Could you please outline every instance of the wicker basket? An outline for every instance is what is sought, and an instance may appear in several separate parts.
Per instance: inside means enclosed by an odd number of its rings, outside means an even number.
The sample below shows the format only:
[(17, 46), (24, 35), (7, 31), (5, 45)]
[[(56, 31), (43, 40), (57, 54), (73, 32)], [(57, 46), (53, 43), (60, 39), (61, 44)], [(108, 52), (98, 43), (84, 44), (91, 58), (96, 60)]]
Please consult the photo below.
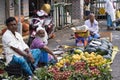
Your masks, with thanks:
[(76, 39), (77, 38), (80, 37), (87, 38), (90, 34), (90, 32), (88, 30), (84, 31), (78, 30), (74, 32), (75, 34)]

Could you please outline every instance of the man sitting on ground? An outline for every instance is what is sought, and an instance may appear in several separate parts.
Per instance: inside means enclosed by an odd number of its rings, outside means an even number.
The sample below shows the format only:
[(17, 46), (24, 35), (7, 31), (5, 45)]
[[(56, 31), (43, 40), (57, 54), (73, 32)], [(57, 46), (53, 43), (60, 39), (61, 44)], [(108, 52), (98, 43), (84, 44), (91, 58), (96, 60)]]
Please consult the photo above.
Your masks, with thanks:
[(31, 77), (33, 77), (33, 73), (32, 69), (30, 65), (34, 65), (32, 66), (36, 67), (40, 58), (40, 50), (38, 49), (30, 50), (28, 46), (27, 46), (23, 40), (22, 36), (17, 32), (17, 23), (15, 18), (13, 17), (9, 17), (6, 21), (7, 29), (5, 33), (3, 34), (2, 38), (2, 42), (5, 54), (7, 65), (10, 65), (19, 64), (26, 74), (30, 76)]
[(90, 42), (93, 38), (94, 39), (100, 38), (100, 35), (98, 33), (99, 30), (98, 23), (95, 18), (95, 16), (92, 12), (89, 16), (89, 19), (85, 21), (85, 25), (87, 26), (89, 31), (90, 31), (90, 35), (89, 40)]

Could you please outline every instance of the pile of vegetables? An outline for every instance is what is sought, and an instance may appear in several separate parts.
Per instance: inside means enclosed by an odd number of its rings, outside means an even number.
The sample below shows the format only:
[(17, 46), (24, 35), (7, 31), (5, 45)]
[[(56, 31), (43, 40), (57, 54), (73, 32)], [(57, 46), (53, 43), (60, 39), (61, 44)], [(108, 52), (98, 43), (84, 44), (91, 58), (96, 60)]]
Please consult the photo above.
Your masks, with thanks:
[(112, 79), (109, 69), (111, 68), (107, 65), (109, 65), (107, 59), (104, 58), (100, 55), (93, 52), (89, 54), (88, 52), (82, 52), (78, 54), (75, 54), (67, 55), (60, 60), (56, 65), (47, 67), (41, 68), (40, 69), (36, 71), (36, 76), (41, 80), (110, 80)]
[(96, 52), (96, 53), (101, 55), (106, 58), (111, 59), (112, 55), (112, 50), (113, 46), (112, 43), (107, 40), (103, 39), (96, 39), (92, 40), (85, 48), (85, 52), (86, 51), (90, 53), (92, 52)]

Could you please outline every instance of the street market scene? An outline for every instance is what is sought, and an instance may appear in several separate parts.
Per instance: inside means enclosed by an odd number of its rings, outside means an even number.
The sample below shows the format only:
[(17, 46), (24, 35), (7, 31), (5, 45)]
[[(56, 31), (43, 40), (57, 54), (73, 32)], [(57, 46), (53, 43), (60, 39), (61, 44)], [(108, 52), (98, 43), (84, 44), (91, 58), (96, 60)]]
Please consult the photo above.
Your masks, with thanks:
[(0, 80), (120, 80), (120, 50), (119, 52), (120, 46), (120, 0), (8, 0), (10, 1), (4, 0), (0, 0), (0, 14), (1, 12), (0, 19), (0, 57)]

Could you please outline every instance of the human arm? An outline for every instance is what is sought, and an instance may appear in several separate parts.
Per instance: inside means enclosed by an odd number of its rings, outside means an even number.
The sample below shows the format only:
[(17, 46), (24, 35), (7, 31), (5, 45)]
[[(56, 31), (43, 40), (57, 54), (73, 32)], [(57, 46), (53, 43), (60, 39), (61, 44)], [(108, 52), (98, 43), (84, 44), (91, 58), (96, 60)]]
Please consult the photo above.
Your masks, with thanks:
[(32, 56), (31, 52), (29, 48), (27, 48), (24, 50), (27, 54), (28, 58), (31, 62), (34, 62), (34, 58)]
[(23, 51), (24, 52), (27, 54), (27, 59), (32, 62), (34, 62), (34, 60), (30, 51), (29, 47), (28, 46), (24, 41), (21, 35), (19, 35), (19, 39), (20, 39), (22, 45)]
[(93, 23), (91, 23), (88, 19), (87, 21), (86, 19), (85, 24), (88, 28), (88, 29), (92, 34), (100, 32), (99, 31), (98, 23), (95, 19)]
[(58, 61), (57, 58), (50, 49), (46, 46), (45, 45), (42, 49), (44, 50), (54, 57), (55, 60)]
[(93, 34), (100, 32), (99, 31), (99, 29), (98, 24), (93, 24), (95, 25), (91, 28), (89, 28), (89, 31)]
[(26, 51), (22, 51), (19, 49), (12, 46), (10, 48), (17, 53), (22, 56), (27, 58), (27, 59), (33, 63), (34, 61), (33, 57), (32, 57), (31, 53), (27, 53)]
[(86, 20), (85, 23), (85, 24), (90, 32), (93, 33), (94, 33), (95, 30), (96, 32), (96, 27), (94, 26), (97, 26), (93, 24), (95, 23), (91, 23), (90, 20)]
[(94, 26), (93, 24), (94, 28), (94, 33), (98, 33), (99, 32), (99, 28), (98, 21), (94, 20)]
[(99, 32), (99, 29), (98, 24), (95, 24), (94, 31), (92, 32), (97, 33)]
[(39, 49), (37, 48), (42, 49), (44, 50), (50, 54), (57, 60), (56, 56), (55, 56), (51, 50), (39, 39), (41, 38), (35, 38), (32, 43), (31, 45), (31, 49), (37, 49), (35, 48)]
[(27, 57), (27, 53), (22, 51), (19, 49), (12, 46), (10, 46), (11, 49), (20, 55), (24, 57)]
[(28, 54), (24, 51), (23, 46), (25, 48), (21, 43), (21, 38), (20, 40), (21, 35), (20, 37), (18, 33), (15, 33), (15, 36), (11, 34), (11, 33), (8, 29), (6, 32), (2, 37), (2, 42), (6, 53), (12, 54), (13, 55), (22, 56), (28, 58)]

